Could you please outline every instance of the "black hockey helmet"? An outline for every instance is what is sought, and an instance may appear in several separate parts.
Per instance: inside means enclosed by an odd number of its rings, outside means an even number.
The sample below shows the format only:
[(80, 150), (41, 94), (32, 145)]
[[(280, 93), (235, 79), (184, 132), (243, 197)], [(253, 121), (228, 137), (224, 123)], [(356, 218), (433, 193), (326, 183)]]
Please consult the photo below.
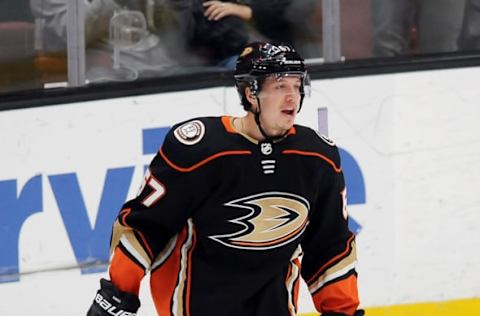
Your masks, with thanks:
[(250, 87), (254, 95), (258, 95), (265, 77), (273, 75), (277, 76), (292, 75), (298, 75), (302, 78), (302, 83), (300, 88), (301, 98), (299, 109), (300, 112), (304, 96), (309, 95), (310, 89), (310, 81), (303, 59), (292, 46), (285, 44), (274, 44), (266, 42), (254, 42), (246, 46), (237, 60), (235, 72), (234, 76), (238, 92), (245, 110), (250, 110), (250, 105), (245, 96), (245, 87)]

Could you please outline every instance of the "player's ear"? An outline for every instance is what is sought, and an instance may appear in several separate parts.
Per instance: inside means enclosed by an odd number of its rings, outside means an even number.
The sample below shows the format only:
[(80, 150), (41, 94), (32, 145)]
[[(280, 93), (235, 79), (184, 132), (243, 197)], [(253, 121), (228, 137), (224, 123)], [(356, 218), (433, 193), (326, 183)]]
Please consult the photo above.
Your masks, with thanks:
[(245, 91), (245, 95), (247, 99), (254, 109), (256, 109), (258, 106), (258, 102), (257, 98), (252, 91), (250, 87), (246, 87)]

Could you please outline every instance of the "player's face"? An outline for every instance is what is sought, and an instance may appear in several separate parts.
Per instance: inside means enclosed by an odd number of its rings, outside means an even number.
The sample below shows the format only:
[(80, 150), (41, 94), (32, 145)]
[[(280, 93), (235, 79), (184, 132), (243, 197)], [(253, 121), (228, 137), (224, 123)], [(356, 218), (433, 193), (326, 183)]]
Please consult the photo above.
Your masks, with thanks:
[(299, 108), (301, 97), (300, 90), (302, 78), (298, 75), (279, 76), (278, 77), (272, 76), (267, 77), (264, 82), (260, 91), (259, 96), (261, 112), (261, 119), (262, 125), (267, 133), (270, 135), (282, 135), (293, 126)]

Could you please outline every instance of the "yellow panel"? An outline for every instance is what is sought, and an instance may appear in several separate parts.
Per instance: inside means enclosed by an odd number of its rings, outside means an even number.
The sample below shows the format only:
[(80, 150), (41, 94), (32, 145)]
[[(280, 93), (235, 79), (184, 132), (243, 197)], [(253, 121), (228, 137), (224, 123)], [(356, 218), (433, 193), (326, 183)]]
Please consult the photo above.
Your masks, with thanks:
[[(399, 305), (394, 306), (365, 308), (366, 316), (475, 316), (480, 315), (480, 298), (474, 299), (466, 299), (460, 300), (429, 303), (423, 303)], [(315, 313), (303, 313), (298, 316), (319, 316)]]

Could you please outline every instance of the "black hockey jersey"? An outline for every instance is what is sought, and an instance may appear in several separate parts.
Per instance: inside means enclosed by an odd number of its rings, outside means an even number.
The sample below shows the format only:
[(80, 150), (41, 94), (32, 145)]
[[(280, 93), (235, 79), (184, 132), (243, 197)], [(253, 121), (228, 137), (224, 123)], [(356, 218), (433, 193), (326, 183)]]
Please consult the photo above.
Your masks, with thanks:
[(120, 289), (138, 294), (139, 284), (146, 272), (150, 272), (151, 293), (159, 315), (223, 316), (268, 315), (296, 315), (300, 276), (306, 281), (317, 309), (321, 312), (334, 311), (352, 315), (358, 306), (358, 299), (355, 266), (356, 260), (354, 236), (348, 229), (346, 207), (346, 191), (337, 148), (334, 143), (309, 128), (295, 125), (282, 140), (272, 142), (259, 142), (237, 132), (232, 127), (232, 116), (199, 118), (173, 126), (148, 169), (139, 195), (124, 205), (114, 225), (111, 248), (114, 253), (110, 267), (110, 278)]

